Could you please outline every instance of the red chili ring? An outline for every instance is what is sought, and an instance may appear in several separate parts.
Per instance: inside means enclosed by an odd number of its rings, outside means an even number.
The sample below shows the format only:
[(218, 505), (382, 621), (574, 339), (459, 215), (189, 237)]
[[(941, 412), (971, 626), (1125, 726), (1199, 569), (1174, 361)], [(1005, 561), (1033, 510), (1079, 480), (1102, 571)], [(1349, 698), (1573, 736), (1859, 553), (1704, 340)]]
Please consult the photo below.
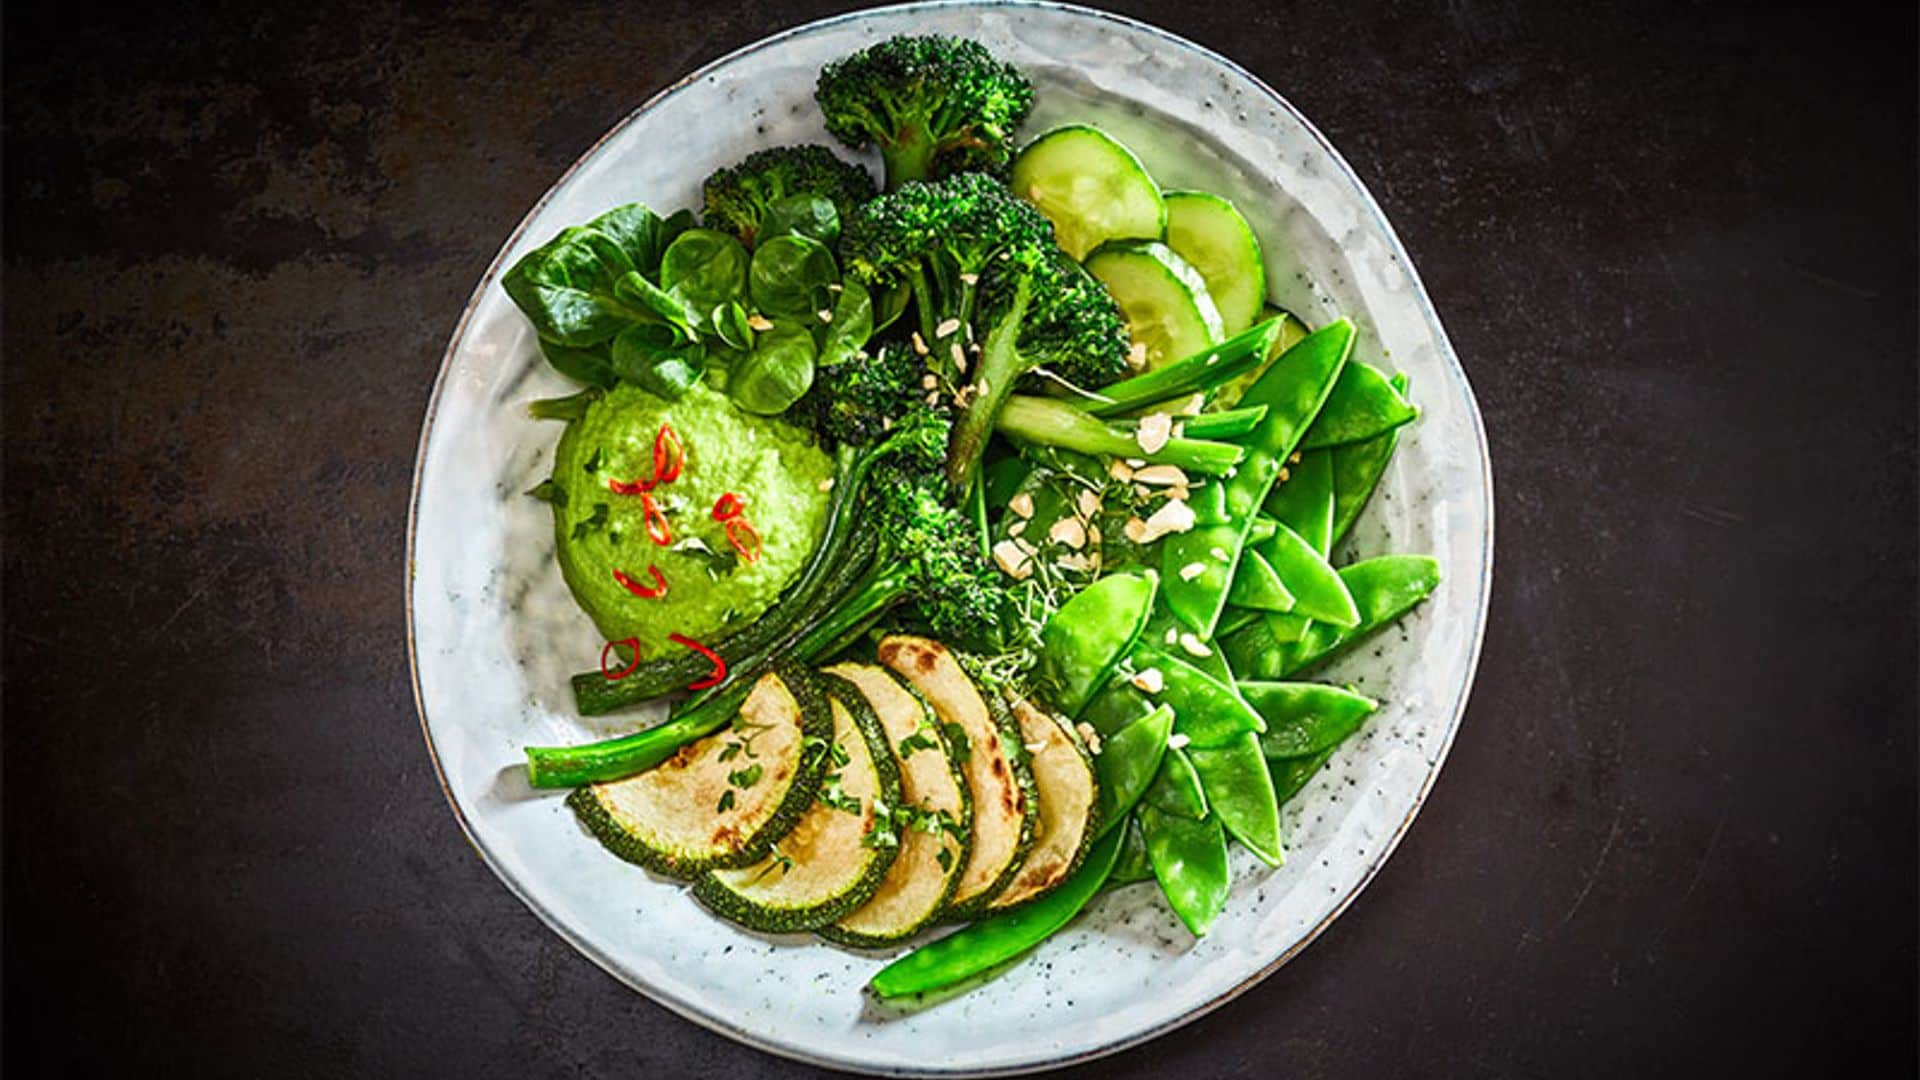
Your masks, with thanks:
[(673, 482), (681, 473), (684, 463), (684, 449), (676, 432), (667, 424), (663, 423), (656, 435), (653, 450), (653, 461), (655, 482), (661, 484)]
[(726, 492), (716, 502), (712, 511), (712, 516), (714, 520), (723, 522), (740, 516), (743, 511), (743, 502), (737, 494), (730, 492)]
[(689, 684), (686, 688), (690, 690), (702, 690), (716, 686), (725, 681), (728, 676), (728, 667), (724, 658), (711, 649), (687, 637), (677, 634), (670, 634), (668, 639), (702, 655), (714, 665), (712, 673), (707, 677)]
[(615, 581), (636, 597), (647, 599), (657, 599), (665, 596), (668, 590), (668, 583), (656, 565), (651, 565), (647, 568), (657, 584), (651, 588), (639, 584), (621, 570), (613, 569), (612, 574)]
[(637, 479), (630, 481), (623, 481), (610, 477), (607, 484), (611, 492), (622, 495), (631, 495), (644, 494), (651, 491), (654, 486), (654, 481), (650, 480)]
[(642, 510), (647, 534), (657, 545), (666, 546), (672, 542), (671, 528), (663, 512), (649, 494), (642, 494)]
[[(740, 516), (727, 520), (725, 530), (728, 540), (743, 559), (750, 563), (756, 562), (762, 552), (762, 544), (760, 536), (750, 523)], [(744, 533), (749, 541), (743, 541), (739, 533)]]
[[(600, 671), (608, 681), (617, 681), (633, 673), (641, 663), (638, 637), (631, 637), (617, 641), (609, 641), (604, 645), (600, 658)], [(625, 667), (616, 672), (608, 670), (608, 658), (617, 646), (625, 646), (632, 651), (632, 659)]]

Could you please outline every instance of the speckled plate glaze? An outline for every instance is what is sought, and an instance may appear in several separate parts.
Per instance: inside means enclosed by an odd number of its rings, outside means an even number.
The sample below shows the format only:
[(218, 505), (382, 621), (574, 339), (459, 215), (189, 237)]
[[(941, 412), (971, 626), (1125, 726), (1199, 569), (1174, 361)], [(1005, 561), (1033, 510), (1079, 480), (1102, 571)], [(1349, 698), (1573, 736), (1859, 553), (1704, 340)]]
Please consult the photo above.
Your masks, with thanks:
[[(1231, 999), (1290, 959), (1354, 899), (1402, 837), (1436, 777), (1464, 710), (1486, 615), (1492, 545), (1491, 486), (1484, 436), (1469, 385), (1402, 248), (1370, 195), (1326, 140), (1274, 91), (1228, 60), (1150, 26), (1094, 11), (1045, 4), (966, 3), (906, 6), (839, 17), (779, 34), (709, 65), (641, 107), (583, 156), (520, 224), (481, 282), (447, 349), (421, 440), (410, 529), (410, 640), (422, 723), (448, 796), (471, 841), (508, 887), (571, 944), (627, 984), (686, 1017), (768, 1051), (839, 1068), (898, 1075), (1001, 1075), (1084, 1060), (1150, 1039)], [(1409, 433), (1346, 554), (1431, 551), (1446, 575), (1438, 593), (1411, 618), (1320, 677), (1357, 684), (1387, 705), (1286, 810), (1287, 865), (1271, 871), (1236, 849), (1233, 897), (1211, 935), (1193, 941), (1147, 883), (1103, 894), (1075, 924), (982, 991), (903, 1011), (875, 1004), (860, 989), (882, 960), (804, 939), (751, 936), (707, 914), (682, 887), (606, 855), (574, 822), (557, 795), (530, 791), (518, 764), (524, 744), (580, 742), (634, 727), (641, 717), (583, 720), (571, 711), (566, 676), (593, 663), (601, 644), (554, 568), (548, 509), (522, 494), (547, 474), (557, 427), (525, 419), (525, 402), (573, 389), (539, 360), (530, 331), (497, 284), (501, 269), (561, 228), (633, 199), (666, 210), (696, 204), (699, 179), (759, 146), (825, 138), (810, 92), (821, 63), (901, 31), (971, 35), (1030, 73), (1039, 89), (1028, 135), (1069, 120), (1099, 123), (1135, 149), (1163, 185), (1218, 191), (1246, 211), (1265, 242), (1273, 300), (1317, 323), (1345, 314), (1359, 325), (1358, 358), (1408, 372), (1424, 417)]]

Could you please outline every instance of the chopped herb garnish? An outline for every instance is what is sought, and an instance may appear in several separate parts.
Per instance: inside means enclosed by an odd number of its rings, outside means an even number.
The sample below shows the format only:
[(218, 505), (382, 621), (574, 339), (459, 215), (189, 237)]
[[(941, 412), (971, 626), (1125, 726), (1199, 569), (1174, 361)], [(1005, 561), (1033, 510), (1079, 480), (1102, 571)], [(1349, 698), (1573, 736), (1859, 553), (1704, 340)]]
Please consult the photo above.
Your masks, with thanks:
[(849, 753), (844, 746), (836, 742), (830, 747), (830, 756), (832, 765), (837, 768), (846, 766), (850, 759)]
[(721, 796), (718, 803), (717, 811), (723, 813), (733, 808), (735, 804), (735, 795), (733, 789), (727, 789)]
[(760, 780), (763, 773), (763, 768), (761, 764), (755, 763), (742, 769), (733, 771), (728, 774), (728, 781), (732, 786), (744, 789), (752, 787)]
[(936, 860), (940, 866), (943, 872), (951, 871), (953, 861), (953, 855), (951, 850), (943, 846), (936, 852)]
[(900, 741), (898, 749), (900, 757), (904, 760), (919, 750), (933, 750), (938, 748), (937, 735), (929, 722), (923, 721), (916, 730)]
[(817, 797), (820, 803), (833, 809), (857, 815), (863, 812), (863, 806), (859, 799), (845, 792), (843, 786), (843, 777), (838, 773), (833, 773), (826, 778)]
[(948, 740), (951, 755), (955, 761), (963, 764), (970, 760), (971, 752), (970, 741), (963, 727), (955, 721), (944, 721), (941, 725), (942, 732)]
[(551, 479), (544, 480), (525, 494), (558, 507), (564, 508), (567, 504), (567, 491)]
[(605, 503), (596, 503), (590, 516), (586, 519), (576, 523), (572, 531), (572, 539), (579, 540), (595, 529), (603, 528), (607, 524), (609, 513), (609, 506)]
[(602, 462), (602, 448), (597, 447), (583, 465), (583, 471), (589, 474), (595, 473), (600, 469)]
[(718, 760), (723, 763), (733, 760), (746, 748), (746, 744), (738, 741), (729, 741), (723, 748), (719, 756)]

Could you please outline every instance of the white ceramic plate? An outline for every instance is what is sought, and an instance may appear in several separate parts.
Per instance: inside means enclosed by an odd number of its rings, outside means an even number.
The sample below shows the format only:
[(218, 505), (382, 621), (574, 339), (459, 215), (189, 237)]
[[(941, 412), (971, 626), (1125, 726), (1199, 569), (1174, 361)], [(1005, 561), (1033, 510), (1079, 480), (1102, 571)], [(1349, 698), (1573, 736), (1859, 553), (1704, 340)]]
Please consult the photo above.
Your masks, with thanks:
[[(1272, 90), (1230, 61), (1147, 25), (1083, 9), (1027, 2), (906, 6), (833, 18), (774, 36), (707, 66), (642, 106), (580, 158), (510, 236), (476, 291), (445, 355), (421, 439), (410, 528), (410, 639), (422, 723), (451, 803), (475, 847), (511, 890), (571, 944), (627, 984), (688, 1018), (775, 1053), (842, 1068), (903, 1075), (978, 1075), (1039, 1069), (1109, 1053), (1171, 1029), (1244, 991), (1301, 949), (1358, 894), (1401, 838), (1435, 779), (1463, 712), (1485, 619), (1492, 545), (1490, 477), (1483, 431), (1468, 383), (1406, 256), (1376, 204), (1324, 137)], [(554, 569), (548, 508), (522, 494), (546, 476), (557, 426), (526, 420), (524, 402), (572, 389), (539, 359), (530, 330), (497, 284), (500, 271), (561, 228), (633, 199), (663, 210), (696, 205), (699, 180), (757, 147), (800, 141), (828, 142), (810, 94), (821, 63), (898, 32), (971, 35), (1030, 74), (1039, 92), (1027, 135), (1068, 120), (1098, 123), (1135, 149), (1163, 185), (1217, 191), (1246, 211), (1265, 242), (1272, 299), (1316, 324), (1344, 314), (1360, 327), (1356, 358), (1408, 372), (1424, 417), (1412, 428), (1349, 546), (1359, 554), (1430, 551), (1442, 563), (1443, 585), (1421, 610), (1320, 678), (1353, 682), (1388, 704), (1285, 811), (1288, 864), (1270, 871), (1236, 848), (1234, 894), (1211, 935), (1195, 942), (1146, 883), (1100, 896), (1076, 923), (983, 991), (908, 1012), (875, 1005), (860, 989), (881, 961), (807, 940), (755, 937), (708, 915), (681, 887), (603, 853), (553, 794), (530, 792), (518, 765), (523, 745), (585, 741), (636, 726), (634, 716), (589, 721), (572, 714), (566, 676), (595, 662), (601, 643)]]

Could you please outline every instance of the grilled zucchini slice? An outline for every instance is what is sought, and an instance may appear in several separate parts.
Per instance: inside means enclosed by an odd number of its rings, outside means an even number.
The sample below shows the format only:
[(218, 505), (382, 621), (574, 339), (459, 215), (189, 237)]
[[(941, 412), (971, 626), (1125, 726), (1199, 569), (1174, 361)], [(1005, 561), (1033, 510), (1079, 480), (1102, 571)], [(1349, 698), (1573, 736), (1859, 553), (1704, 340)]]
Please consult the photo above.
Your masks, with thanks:
[[(828, 757), (820, 750), (834, 728), (824, 697), (803, 672), (789, 670), (766, 674), (751, 689), (731, 727), (691, 743), (653, 769), (628, 778), (578, 787), (567, 800), (582, 824), (613, 854), (663, 874), (689, 879), (711, 869), (742, 866), (760, 860), (812, 803)], [(752, 784), (737, 783), (755, 766)]]
[(1023, 698), (1011, 702), (1011, 710), (1020, 730), (1038, 795), (1039, 814), (1033, 846), (1006, 887), (988, 903), (988, 911), (1002, 911), (1036, 899), (1060, 885), (1078, 868), (1094, 838), (1098, 823), (1099, 787), (1091, 757), (1067, 723)]
[(901, 851), (869, 901), (839, 921), (820, 929), (821, 936), (846, 946), (881, 948), (909, 938), (936, 918), (959, 882), (971, 849), (971, 804), (965, 774), (952, 753), (929, 704), (884, 667), (846, 662), (826, 670), (853, 683), (874, 711), (889, 740), (901, 772), (902, 804), (912, 819), (901, 823)]
[(843, 680), (822, 675), (833, 720), (832, 748), (815, 802), (807, 807), (792, 831), (774, 843), (766, 856), (751, 865), (708, 872), (694, 884), (694, 895), (716, 913), (750, 929), (772, 934), (813, 930), (839, 919), (864, 904), (880, 884), (900, 847), (890, 822), (891, 810), (901, 803), (900, 779), (891, 749), (877, 718), (857, 689)]
[(895, 634), (881, 640), (877, 652), (881, 663), (899, 673), (930, 702), (965, 772), (973, 811), (973, 848), (942, 918), (965, 919), (978, 912), (1011, 879), (1030, 848), (1038, 814), (1037, 801), (1017, 726), (996, 695), (991, 707), (955, 655), (942, 644), (922, 637)]

